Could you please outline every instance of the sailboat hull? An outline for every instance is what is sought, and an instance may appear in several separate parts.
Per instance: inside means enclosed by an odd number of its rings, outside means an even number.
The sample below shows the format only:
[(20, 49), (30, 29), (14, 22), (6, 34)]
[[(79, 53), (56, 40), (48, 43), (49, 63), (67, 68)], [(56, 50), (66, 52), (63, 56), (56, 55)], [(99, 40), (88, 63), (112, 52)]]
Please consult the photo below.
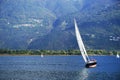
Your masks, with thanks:
[(88, 68), (92, 68), (96, 67), (97, 63), (96, 61), (90, 61), (86, 63), (85, 67)]

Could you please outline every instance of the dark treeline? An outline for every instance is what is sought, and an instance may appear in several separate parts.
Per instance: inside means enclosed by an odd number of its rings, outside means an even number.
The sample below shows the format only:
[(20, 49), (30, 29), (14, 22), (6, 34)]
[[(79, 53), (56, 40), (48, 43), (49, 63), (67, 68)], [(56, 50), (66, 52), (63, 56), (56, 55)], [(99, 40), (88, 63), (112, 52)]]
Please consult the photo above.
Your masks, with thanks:
[[(81, 55), (80, 51), (78, 50), (14, 50), (4, 49), (0, 49), (0, 55), (42, 55), (40, 54), (47, 55)], [(120, 51), (114, 51), (100, 50), (87, 50), (88, 55), (116, 55), (117, 53), (120, 54)]]

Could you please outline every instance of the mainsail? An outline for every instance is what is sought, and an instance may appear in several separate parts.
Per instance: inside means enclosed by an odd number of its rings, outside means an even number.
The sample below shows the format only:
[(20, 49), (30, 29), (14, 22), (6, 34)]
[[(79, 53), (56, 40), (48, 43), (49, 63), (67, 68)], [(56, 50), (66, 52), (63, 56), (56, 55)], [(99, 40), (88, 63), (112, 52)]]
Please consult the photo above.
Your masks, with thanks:
[(79, 48), (85, 62), (87, 63), (89, 60), (90, 62), (90, 60), (85, 49), (81, 36), (79, 30), (75, 19), (74, 18), (75, 30), (76, 36)]

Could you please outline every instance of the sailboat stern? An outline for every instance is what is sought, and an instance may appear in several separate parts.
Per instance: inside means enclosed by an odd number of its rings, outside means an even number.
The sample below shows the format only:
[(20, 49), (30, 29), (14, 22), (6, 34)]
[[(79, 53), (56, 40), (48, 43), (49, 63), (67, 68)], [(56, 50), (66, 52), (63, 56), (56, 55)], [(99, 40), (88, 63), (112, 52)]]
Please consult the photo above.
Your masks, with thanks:
[(92, 61), (88, 61), (85, 66), (87, 68), (93, 68), (97, 66), (97, 61), (95, 60), (90, 60)]

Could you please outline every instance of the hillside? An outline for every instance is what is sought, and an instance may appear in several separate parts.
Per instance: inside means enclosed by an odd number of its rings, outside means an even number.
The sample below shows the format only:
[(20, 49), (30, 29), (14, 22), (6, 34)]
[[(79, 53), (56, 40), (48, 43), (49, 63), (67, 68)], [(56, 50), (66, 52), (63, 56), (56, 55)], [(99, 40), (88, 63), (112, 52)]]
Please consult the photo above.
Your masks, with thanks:
[(76, 18), (86, 47), (89, 49), (112, 49), (119, 50), (120, 44), (120, 35), (119, 37), (120, 31), (120, 9), (120, 2), (116, 0), (117, 1), (111, 0), (107, 0), (103, 1), (99, 0), (89, 0), (91, 1), (85, 0), (56, 0), (52, 1), (48, 0), (0, 0), (0, 48), (15, 49), (74, 49), (78, 48), (77, 45), (76, 38), (74, 32), (74, 28), (73, 19)]
[[(54, 28), (50, 34), (46, 36), (41, 38), (41, 37), (34, 42), (33, 41), (29, 47), (30, 49), (34, 48), (35, 49), (74, 49), (78, 48), (75, 35), (74, 28), (73, 19), (76, 18), (78, 23), (79, 28), (81, 32), (85, 45), (87, 49), (100, 49), (115, 50), (113, 49), (119, 50), (120, 44), (120, 35), (119, 37), (120, 31), (120, 27), (119, 29), (120, 23), (120, 12), (119, 7), (120, 9), (119, 2), (112, 4), (111, 3), (106, 5), (107, 2), (103, 4), (103, 2), (101, 2), (101, 6), (100, 3), (95, 3), (90, 6), (85, 7), (83, 11), (82, 9), (80, 13), (79, 11), (62, 17), (57, 19), (53, 24), (55, 28)], [(99, 6), (96, 7), (96, 5), (99, 5)], [(44, 42), (45, 40), (45, 44)], [(111, 6), (108, 6), (109, 5)]]

